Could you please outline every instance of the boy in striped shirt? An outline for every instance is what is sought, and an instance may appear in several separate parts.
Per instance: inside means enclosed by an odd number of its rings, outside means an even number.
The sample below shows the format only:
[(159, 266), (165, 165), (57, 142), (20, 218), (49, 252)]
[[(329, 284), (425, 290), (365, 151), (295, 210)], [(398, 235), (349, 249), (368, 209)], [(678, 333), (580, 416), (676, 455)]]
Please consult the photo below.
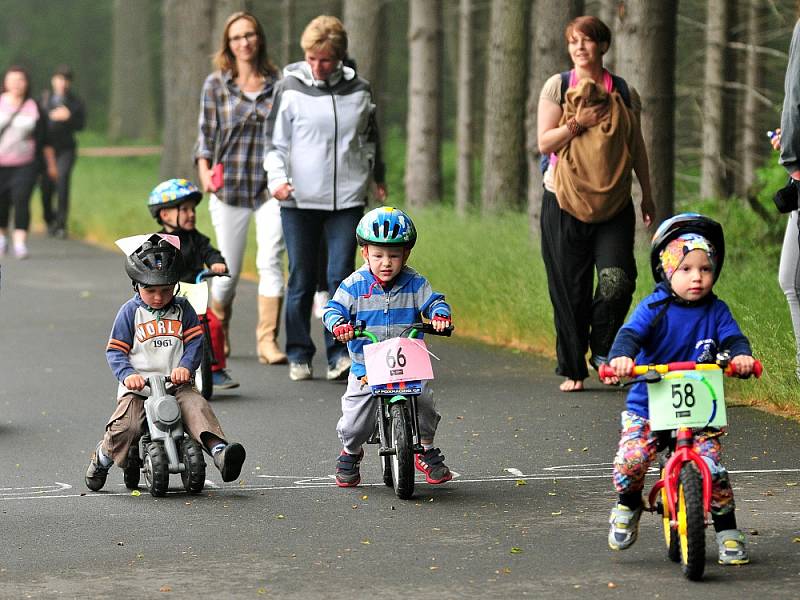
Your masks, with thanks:
[[(353, 321), (364, 321), (368, 329), (382, 341), (397, 336), (410, 325), (421, 321), (422, 317), (430, 319), (437, 332), (446, 329), (451, 323), (451, 311), (442, 294), (433, 291), (428, 280), (405, 264), (418, 237), (413, 222), (403, 211), (389, 207), (379, 207), (366, 214), (357, 226), (356, 235), (365, 264), (343, 281), (326, 307), (323, 319), (325, 325), (340, 342), (347, 343), (352, 361), (347, 390), (342, 397), (342, 415), (337, 425), (337, 432), (343, 448), (337, 460), (336, 479), (338, 487), (351, 487), (360, 484), (360, 463), (364, 454), (362, 446), (374, 431), (377, 402), (365, 380), (366, 374), (363, 351), (364, 339), (354, 337)], [(440, 450), (432, 444), (440, 416), (435, 409), (432, 390), (428, 382), (423, 382), (423, 391), (418, 400), (418, 415), (421, 440), (425, 453), (415, 455), (415, 465), (430, 484), (440, 484), (450, 480), (452, 475)]]

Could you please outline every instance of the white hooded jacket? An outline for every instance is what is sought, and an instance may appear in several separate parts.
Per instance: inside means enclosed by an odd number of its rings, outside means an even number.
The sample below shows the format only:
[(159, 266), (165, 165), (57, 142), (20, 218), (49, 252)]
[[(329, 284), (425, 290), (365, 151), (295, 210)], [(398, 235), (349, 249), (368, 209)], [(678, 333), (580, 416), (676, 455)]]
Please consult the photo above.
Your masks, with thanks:
[(366, 203), (368, 186), (376, 163), (377, 132), (374, 115), (375, 108), (369, 83), (348, 67), (341, 67), (325, 81), (315, 80), (307, 62), (297, 62), (284, 68), (284, 78), (276, 85), (273, 106), (266, 124), (266, 157), (263, 165), (268, 175), (268, 186), (271, 194), (284, 183), (291, 182), (294, 194), (280, 205), (288, 207), (333, 211), (362, 206)]

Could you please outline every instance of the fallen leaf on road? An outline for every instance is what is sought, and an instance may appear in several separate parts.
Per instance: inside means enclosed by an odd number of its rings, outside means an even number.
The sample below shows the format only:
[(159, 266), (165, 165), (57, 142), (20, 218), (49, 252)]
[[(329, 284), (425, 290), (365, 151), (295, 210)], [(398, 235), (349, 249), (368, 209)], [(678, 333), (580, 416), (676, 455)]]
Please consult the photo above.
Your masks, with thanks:
[(515, 482), (516, 487), (517, 486), (522, 486), (527, 485), (527, 482), (525, 480), (519, 479)]
[(362, 495), (361, 498), (362, 500), (366, 500), (368, 499), (368, 495), (364, 494), (366, 495)]
[(118, 541), (117, 544), (119, 546), (124, 546), (124, 542), (120, 541)]
[(589, 448), (587, 447), (585, 447), (580, 451), (584, 452), (588, 452)]
[(617, 587), (617, 585), (613, 582), (609, 582), (608, 584), (608, 588), (613, 589)]
[(510, 553), (513, 554), (518, 554), (523, 552), (523, 550), (521, 548), (517, 547), (513, 547), (510, 549)]
[(440, 568), (439, 566), (432, 566), (428, 568), (432, 571), (437, 570), (441, 569)]
[(266, 594), (267, 592), (267, 590), (266, 589), (262, 587), (257, 589), (257, 594)]
[(370, 541), (367, 539), (365, 539), (361, 541), (361, 544), (368, 545), (370, 544)]
[(171, 586), (167, 585), (163, 585), (159, 590), (161, 592), (171, 592), (172, 590)]
[(557, 511), (550, 514), (553, 516), (560, 516), (562, 513), (562, 511)]
[(798, 482), (788, 482), (785, 484), (789, 487), (793, 487), (798, 486)]
[(285, 516), (283, 514), (279, 514), (275, 517), (278, 519), (285, 519)]
[(134, 490), (131, 492), (131, 496), (133, 496), (137, 497), (141, 495), (141, 492), (138, 490)]
[(800, 537), (794, 537), (792, 541), (794, 542), (792, 543), (800, 543)]
[(548, 495), (551, 496), (555, 496), (558, 495), (554, 492), (548, 492)]

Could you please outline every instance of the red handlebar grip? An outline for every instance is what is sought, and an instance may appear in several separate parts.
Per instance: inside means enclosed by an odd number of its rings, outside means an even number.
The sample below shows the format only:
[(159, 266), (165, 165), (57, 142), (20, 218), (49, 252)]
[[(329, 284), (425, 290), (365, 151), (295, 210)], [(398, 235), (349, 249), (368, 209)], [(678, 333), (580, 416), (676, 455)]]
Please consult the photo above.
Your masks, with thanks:
[(759, 360), (755, 360), (755, 362), (753, 368), (753, 374), (756, 378), (760, 378), (763, 371), (763, 367), (761, 362)]
[(610, 367), (610, 365), (605, 364), (601, 364), (598, 370), (598, 374), (601, 379), (603, 379), (616, 376), (614, 369)]

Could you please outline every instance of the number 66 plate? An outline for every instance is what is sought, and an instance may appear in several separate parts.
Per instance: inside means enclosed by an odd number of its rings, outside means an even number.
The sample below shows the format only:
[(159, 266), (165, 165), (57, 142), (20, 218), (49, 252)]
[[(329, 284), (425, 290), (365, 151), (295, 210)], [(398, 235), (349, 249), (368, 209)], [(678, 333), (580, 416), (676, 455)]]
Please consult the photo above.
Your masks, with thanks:
[(364, 345), (365, 365), (370, 386), (414, 380), (429, 380), (434, 378), (429, 354), (423, 340), (410, 338), (398, 337), (375, 344)]
[(700, 371), (691, 370), (668, 372), (659, 383), (647, 384), (649, 396), (649, 417), (652, 431), (672, 430), (682, 427), (703, 428), (707, 427), (720, 428), (728, 424), (724, 396), (723, 375), (721, 370), (708, 370)]

